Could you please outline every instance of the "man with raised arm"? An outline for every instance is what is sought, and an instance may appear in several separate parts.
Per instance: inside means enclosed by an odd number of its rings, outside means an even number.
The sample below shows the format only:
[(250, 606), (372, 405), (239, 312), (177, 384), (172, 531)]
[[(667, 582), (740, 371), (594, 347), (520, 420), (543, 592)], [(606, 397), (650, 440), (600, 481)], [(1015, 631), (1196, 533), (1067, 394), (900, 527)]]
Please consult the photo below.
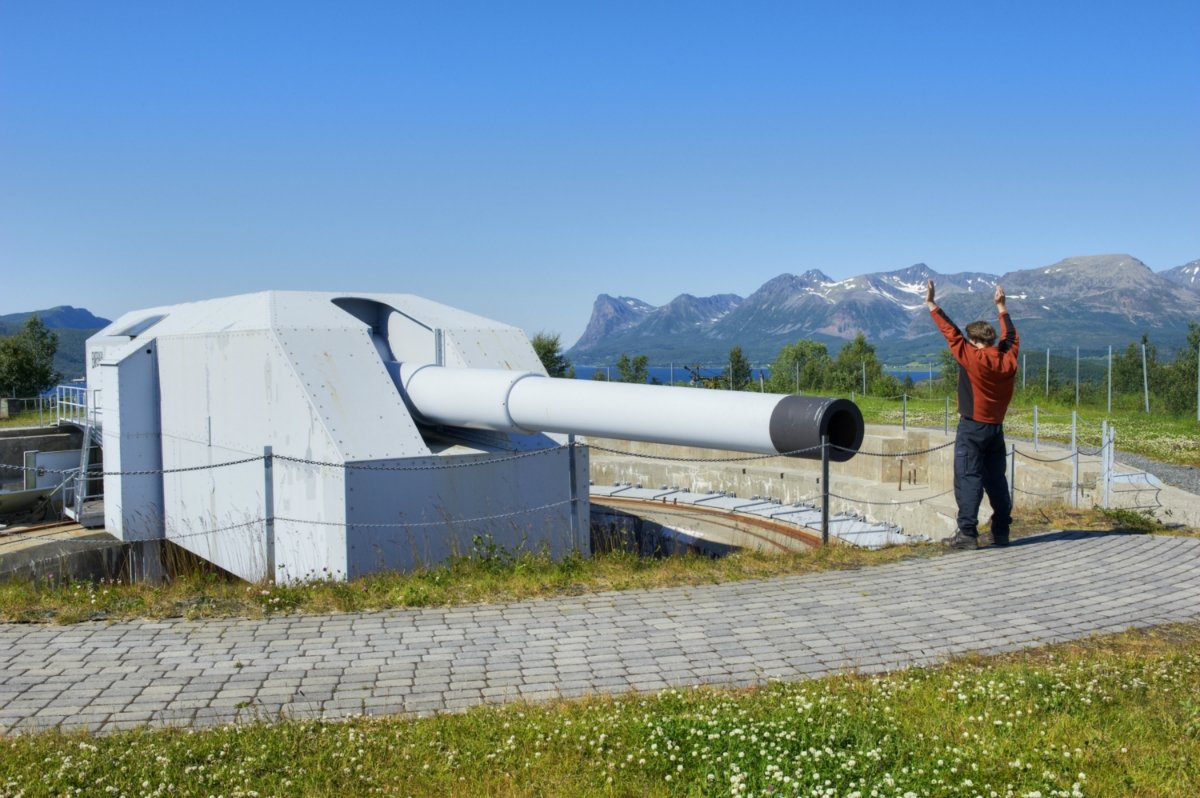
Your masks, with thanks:
[(966, 337), (935, 302), (934, 281), (929, 279), (925, 301), (933, 319), (947, 340), (951, 354), (959, 365), (957, 394), (959, 415), (954, 452), (954, 491), (958, 508), (957, 532), (948, 544), (955, 549), (975, 549), (978, 545), (978, 512), (985, 491), (993, 510), (991, 526), (993, 545), (1008, 546), (1012, 507), (1006, 475), (1006, 446), (1003, 431), (1003, 423), (1014, 389), (1019, 341), (1016, 330), (1006, 309), (1004, 290), (998, 284), (994, 294), (1002, 335), (998, 343), (996, 329), (987, 321), (976, 321), (966, 326)]

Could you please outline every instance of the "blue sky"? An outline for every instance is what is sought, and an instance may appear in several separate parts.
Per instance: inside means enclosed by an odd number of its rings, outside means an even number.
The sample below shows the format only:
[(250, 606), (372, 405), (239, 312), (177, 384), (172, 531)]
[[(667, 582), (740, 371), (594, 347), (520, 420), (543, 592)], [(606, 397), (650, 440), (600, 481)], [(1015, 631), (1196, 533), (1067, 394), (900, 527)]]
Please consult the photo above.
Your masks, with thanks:
[(735, 3), (73, 2), (0, 0), (0, 314), (70, 303), (109, 317), (141, 307), (275, 288), (416, 293), (574, 344), (600, 292), (662, 304), (678, 294), (749, 293), (776, 274), (818, 268), (837, 278), (925, 263), (940, 272), (1028, 269), (1074, 255), (1128, 252), (1160, 271), (1200, 256), (1200, 2), (743, 2)]

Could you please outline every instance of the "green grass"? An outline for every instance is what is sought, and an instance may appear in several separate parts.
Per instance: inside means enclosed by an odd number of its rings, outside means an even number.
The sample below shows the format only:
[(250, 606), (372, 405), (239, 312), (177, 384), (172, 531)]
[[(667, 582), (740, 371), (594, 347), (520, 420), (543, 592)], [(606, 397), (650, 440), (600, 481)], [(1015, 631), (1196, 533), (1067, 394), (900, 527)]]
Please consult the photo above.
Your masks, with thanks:
[[(942, 556), (940, 545), (897, 546), (874, 551), (839, 545), (788, 553), (744, 551), (718, 558), (695, 555), (653, 558), (621, 552), (601, 553), (588, 558), (574, 553), (556, 561), (543, 552), (513, 551), (485, 544), (440, 566), (405, 573), (381, 572), (350, 581), (324, 580), (292, 584), (250, 584), (201, 565), (195, 558), (171, 547), (182, 566), (175, 577), (161, 584), (129, 583), (117, 580), (85, 581), (61, 580), (48, 571), (39, 580), (16, 580), (0, 583), (0, 622), (37, 622), (67, 624), (83, 621), (178, 617), (197, 619), (217, 617), (261, 617), (289, 613), (360, 612), (402, 607), (424, 607), (481, 604), (598, 592), (708, 584), (878, 565), (906, 559)], [(1167, 531), (1148, 515), (1132, 512), (1045, 507), (1017, 516), (1012, 532), (1018, 538), (1052, 529), (1113, 530), (1142, 533)], [(1184, 530), (1172, 530), (1170, 534), (1195, 534)]]
[(55, 420), (51, 415), (52, 411), (48, 402), (40, 416), (36, 406), (31, 410), (23, 410), (11, 412), (9, 418), (0, 420), (0, 428), (31, 427), (47, 426)]
[(328, 580), (283, 585), (246, 583), (211, 571), (190, 570), (164, 584), (74, 581), (48, 578), (0, 583), (0, 622), (38, 622), (71, 623), (86, 620), (177, 617), (199, 618), (236, 616), (259, 617), (284, 613), (356, 612), (390, 608), (477, 604), (604, 591), (705, 584), (865, 566), (938, 554), (936, 547), (896, 548), (873, 551), (838, 545), (789, 554), (772, 554), (747, 551), (716, 559), (697, 555), (648, 559), (620, 551), (588, 557), (572, 554), (556, 562), (542, 552), (508, 552), (492, 548), (454, 559), (444, 565), (407, 573), (381, 572), (347, 582)]
[(102, 736), (55, 732), (0, 739), (0, 795), (255, 796), (897, 796), (1130, 796), (1195, 798), (1200, 788), (1200, 626), (1172, 626), (989, 658), (966, 657), (943, 666), (910, 669), (879, 676), (847, 675), (740, 691), (705, 688), (670, 689), (655, 696), (597, 697), (539, 705), (516, 704), (419, 719), (359, 718), (330, 722), (247, 717), (241, 725), (199, 730), (145, 729)]
[[(1038, 439), (1069, 443), (1071, 434), (1071, 412), (1078, 410), (1078, 442), (1081, 447), (1096, 449), (1101, 445), (1101, 428), (1106, 420), (1115, 427), (1117, 448), (1169, 463), (1200, 466), (1200, 426), (1194, 416), (1170, 416), (1159, 413), (1148, 414), (1135, 407), (1116, 407), (1111, 415), (1106, 414), (1103, 407), (1065, 405), (1038, 401)], [(904, 414), (901, 400), (858, 395), (854, 398), (868, 423), (900, 425)], [(909, 397), (907, 405), (907, 424), (912, 426), (943, 428), (945, 419), (945, 399)], [(1004, 426), (1008, 436), (1014, 438), (1033, 438), (1033, 404), (1026, 400), (1018, 400), (1011, 406)], [(949, 425), (952, 432), (956, 423), (955, 400), (951, 397)]]

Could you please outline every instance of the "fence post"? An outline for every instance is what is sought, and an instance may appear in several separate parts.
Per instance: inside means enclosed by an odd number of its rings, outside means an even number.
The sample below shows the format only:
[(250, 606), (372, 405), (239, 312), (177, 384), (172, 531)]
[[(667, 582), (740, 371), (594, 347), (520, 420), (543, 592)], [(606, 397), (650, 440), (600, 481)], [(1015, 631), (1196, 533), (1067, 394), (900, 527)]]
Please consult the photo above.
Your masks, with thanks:
[(1039, 430), (1038, 407), (1035, 403), (1033, 407), (1033, 444), (1036, 451), (1040, 451), (1039, 446)]
[(1072, 461), (1072, 473), (1071, 494), (1072, 498), (1071, 507), (1078, 508), (1079, 457), (1077, 442), (1077, 411), (1072, 411), (1072, 430), (1071, 439)]
[(1100, 478), (1102, 482), (1102, 504), (1104, 509), (1109, 509), (1109, 503), (1110, 476), (1109, 471), (1109, 442), (1108, 423), (1106, 419), (1102, 425), (1101, 456), (1101, 469)]
[(1045, 386), (1045, 395), (1048, 399), (1050, 378), (1050, 348), (1047, 348), (1046, 355), (1046, 363)]
[(266, 577), (273, 583), (275, 579), (275, 535), (273, 469), (273, 447), (268, 445), (263, 448), (264, 474), (264, 502), (265, 536)]
[(948, 435), (949, 417), (949, 398), (948, 395), (945, 399), (944, 424), (944, 433)]
[(907, 393), (902, 394), (902, 429), (906, 431), (907, 399)]
[(1112, 346), (1108, 345), (1107, 372), (1107, 415), (1111, 415), (1112, 393)]
[(829, 467), (829, 437), (825, 433), (822, 437), (822, 491), (823, 495), (821, 527), (822, 545), (827, 546), (829, 542), (829, 512), (830, 508)]
[(1076, 347), (1075, 378), (1075, 403), (1078, 408), (1080, 401), (1080, 354), (1079, 347)]

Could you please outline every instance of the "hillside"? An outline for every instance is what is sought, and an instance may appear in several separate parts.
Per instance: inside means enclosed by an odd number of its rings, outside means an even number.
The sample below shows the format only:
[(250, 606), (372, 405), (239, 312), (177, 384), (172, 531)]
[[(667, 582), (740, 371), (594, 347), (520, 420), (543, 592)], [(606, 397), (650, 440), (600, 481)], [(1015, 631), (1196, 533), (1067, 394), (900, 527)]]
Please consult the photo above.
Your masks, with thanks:
[(88, 310), (69, 306), (58, 306), (50, 309), (9, 314), (0, 316), (0, 338), (20, 331), (30, 316), (36, 314), (41, 321), (57, 335), (59, 344), (53, 367), (63, 374), (64, 381), (83, 377), (86, 371), (85, 352), (86, 339), (111, 322), (95, 315)]

